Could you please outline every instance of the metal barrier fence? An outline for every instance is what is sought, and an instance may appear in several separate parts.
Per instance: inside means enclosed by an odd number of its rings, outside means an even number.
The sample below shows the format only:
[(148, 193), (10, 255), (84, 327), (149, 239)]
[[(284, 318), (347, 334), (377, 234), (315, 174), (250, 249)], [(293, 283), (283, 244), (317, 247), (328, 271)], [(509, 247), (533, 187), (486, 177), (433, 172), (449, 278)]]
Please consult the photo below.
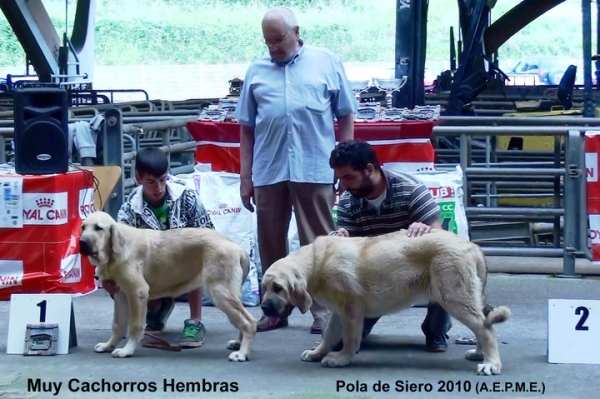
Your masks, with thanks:
[[(501, 116), (507, 113), (512, 113), (516, 112), (516, 102), (527, 100), (556, 100), (558, 97), (558, 87), (547, 85), (529, 86), (506, 86), (501, 89), (497, 88), (483, 91), (469, 105), (474, 109), (477, 116)], [(440, 105), (443, 112), (447, 104), (449, 93), (445, 91), (441, 92), (426, 93), (424, 102), (428, 105)], [(578, 107), (582, 108), (583, 100), (583, 86), (575, 86), (572, 95), (573, 104), (579, 104)]]
[[(459, 137), (460, 146), (457, 155), (464, 174), (463, 180), (465, 208), (470, 225), (480, 222), (487, 226), (495, 221), (544, 222), (551, 224), (552, 245), (540, 246), (516, 246), (482, 245), (484, 252), (488, 255), (563, 257), (563, 276), (574, 276), (575, 257), (589, 256), (588, 242), (584, 139), (582, 133), (587, 130), (600, 130), (600, 120), (577, 118), (444, 118), (443, 124), (434, 128), (434, 138), (445, 137)], [(135, 140), (140, 132), (150, 130), (163, 131), (162, 147), (169, 155), (195, 148), (195, 142), (173, 142), (173, 137), (167, 137), (167, 130), (184, 126), (188, 119), (173, 118), (169, 120), (136, 122), (112, 126), (116, 135), (122, 132), (129, 136), (129, 142), (136, 142), (136, 149), (145, 144)], [(527, 151), (505, 151), (503, 156), (495, 147), (496, 139), (501, 136), (548, 136), (553, 138), (553, 148), (545, 153), (539, 152), (531, 160)], [(537, 197), (550, 197), (551, 207), (501, 206), (499, 200), (510, 198), (533, 198)], [(473, 145), (479, 138), (484, 144), (475, 150), (483, 153), (483, 162), (474, 162)], [(173, 174), (190, 172), (194, 167), (190, 164), (172, 168)], [(123, 191), (135, 184), (132, 178), (124, 175)], [(125, 150), (123, 154), (123, 162), (133, 158), (134, 152)], [(480, 197), (485, 203), (474, 205), (471, 201)], [(122, 199), (117, 199), (113, 208), (118, 209)], [(437, 164), (440, 170), (450, 165)], [(518, 190), (530, 190), (520, 195)], [(107, 120), (113, 115), (107, 112)]]
[[(190, 138), (185, 127), (187, 121), (198, 119), (198, 112), (193, 116), (183, 117), (178, 116), (170, 119), (160, 118), (158, 115), (154, 121), (151, 117), (147, 117), (141, 122), (136, 121), (140, 119), (127, 120), (126, 124), (120, 109), (110, 109), (105, 112), (105, 119), (103, 139), (103, 165), (117, 165), (121, 167), (122, 175), (106, 205), (106, 211), (115, 216), (124, 200), (126, 192), (136, 185), (134, 174), (134, 163), (135, 155), (140, 148), (147, 146), (157, 146), (166, 153), (169, 159), (170, 174), (190, 173), (193, 171), (196, 142)], [(192, 157), (187, 163), (179, 159), (177, 163), (173, 162), (173, 155), (191, 153)], [(155, 132), (149, 136), (148, 132)]]
[[(434, 129), (433, 140), (456, 139), (458, 143), (457, 149), (436, 149), (438, 169), (448, 168), (458, 163), (463, 170), (464, 204), (472, 236), (482, 247), (487, 255), (563, 257), (563, 276), (574, 276), (575, 257), (589, 257), (584, 141), (582, 133), (589, 130), (600, 130), (600, 119), (568, 117), (533, 118), (497, 117), (444, 117)], [(107, 202), (106, 210), (115, 216), (127, 193), (135, 186), (133, 161), (137, 151), (144, 146), (158, 146), (168, 154), (172, 174), (192, 173), (196, 144), (190, 137), (185, 126), (188, 121), (197, 119), (201, 109), (210, 99), (175, 103), (152, 101), (73, 109), (70, 122), (89, 119), (99, 113), (104, 113), (102, 164), (122, 167), (122, 177)], [(498, 141), (507, 137), (545, 137), (550, 137), (550, 145), (544, 150), (498, 148)], [(0, 120), (0, 149), (5, 148), (14, 134), (12, 124), (8, 119)], [(532, 226), (543, 226), (542, 233), (552, 238), (550, 243), (518, 239), (531, 233)], [(531, 206), (515, 205), (510, 201), (533, 200), (544, 201), (544, 206)], [(7, 162), (6, 152), (0, 150), (0, 162)], [(505, 233), (507, 240), (496, 239), (500, 232)]]
[[(481, 246), (487, 255), (563, 257), (563, 276), (574, 276), (575, 258), (586, 255), (589, 259), (585, 161), (584, 131), (600, 130), (600, 120), (579, 118), (515, 118), (478, 118), (445, 118), (443, 124), (434, 128), (434, 137), (459, 137), (460, 146), (457, 154), (463, 171), (464, 203), (467, 217), (471, 225), (477, 221), (547, 221), (553, 224), (554, 243), (549, 247)], [(553, 136), (555, 146), (549, 162), (527, 161), (516, 161), (495, 162), (498, 155), (492, 139), (501, 136)], [(497, 199), (504, 197), (496, 192), (503, 183), (526, 187), (542, 183), (550, 183), (539, 187), (551, 191), (553, 200), (550, 207), (497, 206)], [(477, 138), (484, 143), (485, 159), (473, 163), (472, 151), (473, 143)], [(479, 185), (480, 191), (483, 187), (485, 204), (473, 205), (475, 187), (474, 183), (485, 183)], [(472, 123), (493, 124), (498, 126), (473, 126)], [(531, 126), (501, 126), (509, 123)]]

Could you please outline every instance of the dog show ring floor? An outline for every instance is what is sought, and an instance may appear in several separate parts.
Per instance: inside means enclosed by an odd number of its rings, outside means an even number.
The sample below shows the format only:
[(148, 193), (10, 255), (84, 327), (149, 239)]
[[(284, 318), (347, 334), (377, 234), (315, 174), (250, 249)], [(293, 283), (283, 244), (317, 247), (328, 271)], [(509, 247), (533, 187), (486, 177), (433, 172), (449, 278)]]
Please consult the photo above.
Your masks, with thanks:
[[(512, 314), (509, 320), (495, 326), (502, 363), (502, 374), (494, 376), (476, 375), (477, 363), (464, 359), (464, 353), (475, 346), (468, 340), (474, 335), (455, 319), (449, 332), (448, 349), (444, 354), (426, 352), (420, 326), (427, 309), (415, 307), (381, 318), (349, 367), (335, 369), (323, 368), (320, 363), (301, 362), (300, 356), (303, 351), (316, 346), (321, 336), (308, 333), (312, 320), (310, 312), (302, 316), (297, 309), (290, 315), (288, 327), (268, 332), (257, 333), (250, 360), (241, 364), (228, 361), (227, 341), (237, 337), (237, 332), (223, 313), (213, 307), (203, 307), (203, 321), (207, 330), (206, 342), (201, 348), (171, 351), (139, 347), (133, 357), (121, 359), (93, 352), (94, 345), (109, 338), (113, 309), (112, 299), (101, 289), (89, 295), (73, 298), (78, 344), (68, 355), (42, 356), (6, 355), (10, 302), (0, 302), (0, 399), (29, 398), (269, 398), (277, 399), (334, 398), (600, 398), (600, 366), (592, 364), (552, 364), (548, 362), (548, 299), (600, 300), (600, 276), (591, 274), (575, 279), (557, 278), (548, 274), (518, 274), (499, 272), (491, 267), (486, 292), (489, 304), (509, 306)], [(189, 309), (187, 303), (178, 302), (161, 337), (176, 345)], [(600, 331), (588, 331), (597, 337), (596, 344), (590, 351), (600, 351)], [(530, 258), (519, 262), (546, 263), (548, 259)], [(251, 307), (250, 312), (258, 320), (261, 314), (260, 307)]]

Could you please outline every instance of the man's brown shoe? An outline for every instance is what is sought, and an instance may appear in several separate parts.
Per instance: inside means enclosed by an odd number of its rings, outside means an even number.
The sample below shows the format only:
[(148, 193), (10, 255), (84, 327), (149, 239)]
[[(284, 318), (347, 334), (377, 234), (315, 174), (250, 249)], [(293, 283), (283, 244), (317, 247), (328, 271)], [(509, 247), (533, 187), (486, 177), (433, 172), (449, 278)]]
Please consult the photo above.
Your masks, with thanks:
[(287, 318), (272, 317), (262, 316), (260, 320), (258, 321), (257, 326), (257, 331), (260, 332), (269, 331), (280, 328), (288, 326), (288, 322)]
[(310, 330), (311, 335), (312, 334), (322, 334), (324, 329), (325, 329), (326, 324), (326, 320), (322, 318), (315, 318)]

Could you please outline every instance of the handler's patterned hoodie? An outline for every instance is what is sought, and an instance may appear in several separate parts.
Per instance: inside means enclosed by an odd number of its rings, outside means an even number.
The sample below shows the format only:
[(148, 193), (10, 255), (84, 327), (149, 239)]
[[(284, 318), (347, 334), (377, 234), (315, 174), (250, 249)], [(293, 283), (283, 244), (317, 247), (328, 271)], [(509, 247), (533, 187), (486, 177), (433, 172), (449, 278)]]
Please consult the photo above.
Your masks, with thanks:
[[(170, 229), (174, 229), (186, 227), (201, 227), (215, 229), (209, 215), (193, 189), (187, 188), (184, 183), (178, 181), (168, 180), (166, 184), (166, 204), (168, 208), (168, 225)], [(143, 198), (142, 190), (143, 186), (138, 186), (131, 192), (118, 212), (117, 220), (122, 223), (138, 228), (144, 228), (156, 230), (161, 230), (160, 224), (157, 218)]]

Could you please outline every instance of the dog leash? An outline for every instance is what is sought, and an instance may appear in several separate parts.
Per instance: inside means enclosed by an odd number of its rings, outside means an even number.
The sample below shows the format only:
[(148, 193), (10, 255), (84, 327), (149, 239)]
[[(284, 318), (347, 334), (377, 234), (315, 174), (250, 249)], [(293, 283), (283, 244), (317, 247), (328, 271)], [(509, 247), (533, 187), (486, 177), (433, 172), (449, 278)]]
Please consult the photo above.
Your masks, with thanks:
[(158, 349), (177, 352), (183, 350), (178, 345), (173, 345), (164, 339), (157, 336), (148, 332), (144, 332), (145, 337), (147, 337), (142, 346), (149, 348)]

